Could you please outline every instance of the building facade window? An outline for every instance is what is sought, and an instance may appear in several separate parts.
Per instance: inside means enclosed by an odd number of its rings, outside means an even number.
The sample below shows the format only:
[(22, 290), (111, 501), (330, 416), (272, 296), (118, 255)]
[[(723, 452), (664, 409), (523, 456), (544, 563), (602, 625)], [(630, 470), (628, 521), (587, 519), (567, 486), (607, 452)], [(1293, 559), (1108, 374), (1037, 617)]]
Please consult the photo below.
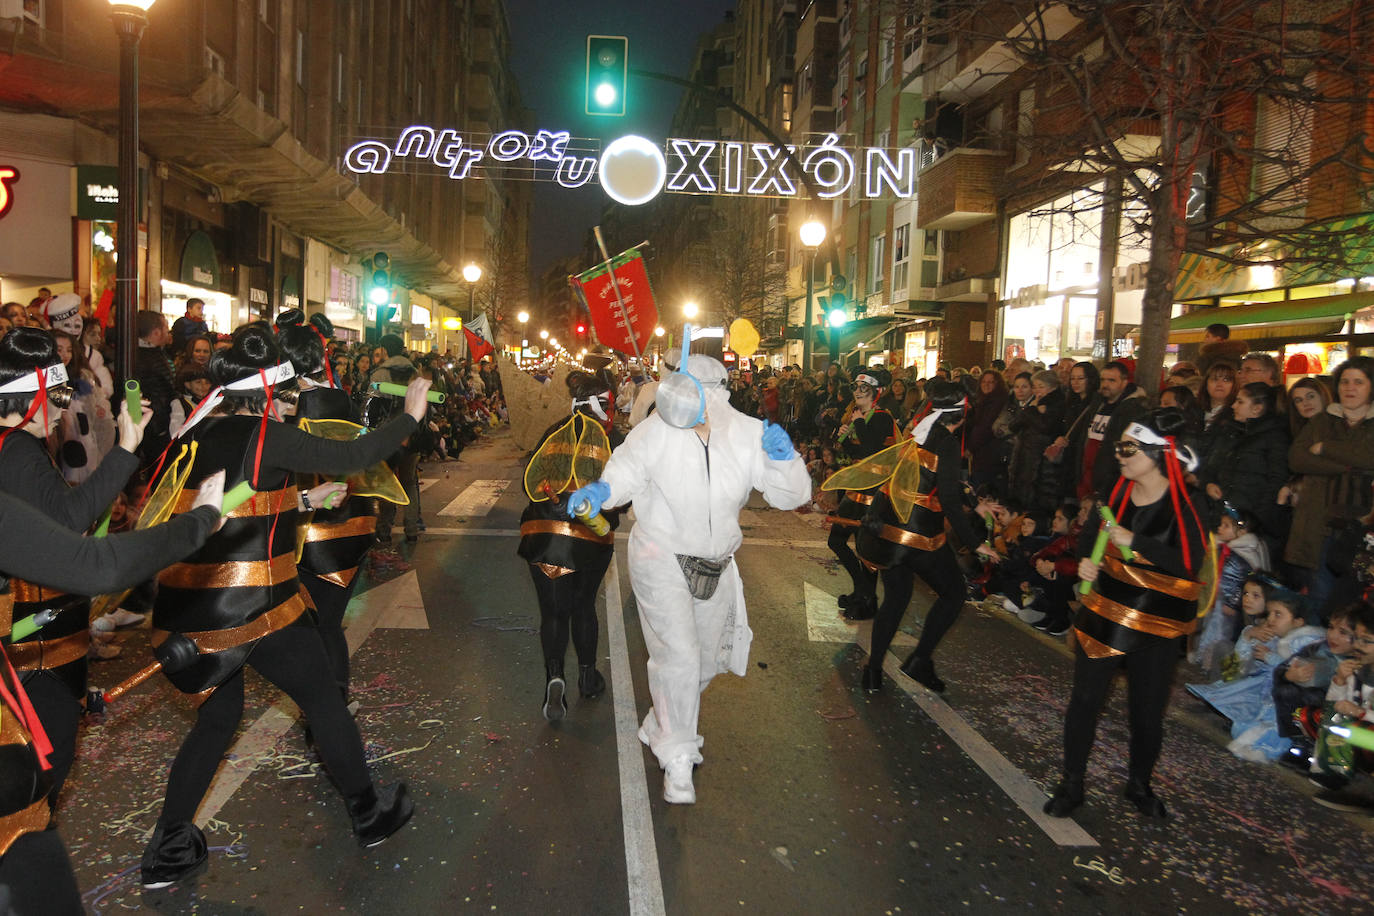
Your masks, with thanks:
[(873, 238), (870, 263), (869, 293), (882, 293), (886, 265), (884, 260), (886, 244), (886, 235), (879, 235)]
[(893, 246), (892, 301), (896, 302), (908, 298), (909, 267), (910, 251), (910, 224), (894, 226), (893, 233)]

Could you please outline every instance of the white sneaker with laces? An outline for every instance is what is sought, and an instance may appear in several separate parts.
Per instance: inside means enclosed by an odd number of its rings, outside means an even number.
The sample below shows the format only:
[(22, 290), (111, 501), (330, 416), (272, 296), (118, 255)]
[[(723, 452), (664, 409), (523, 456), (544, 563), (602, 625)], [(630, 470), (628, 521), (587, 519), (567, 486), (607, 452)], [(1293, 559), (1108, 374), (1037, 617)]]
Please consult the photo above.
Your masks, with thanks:
[(682, 754), (669, 761), (665, 769), (664, 786), (664, 800), (670, 804), (695, 804), (696, 798), (692, 778), (693, 764), (689, 755)]

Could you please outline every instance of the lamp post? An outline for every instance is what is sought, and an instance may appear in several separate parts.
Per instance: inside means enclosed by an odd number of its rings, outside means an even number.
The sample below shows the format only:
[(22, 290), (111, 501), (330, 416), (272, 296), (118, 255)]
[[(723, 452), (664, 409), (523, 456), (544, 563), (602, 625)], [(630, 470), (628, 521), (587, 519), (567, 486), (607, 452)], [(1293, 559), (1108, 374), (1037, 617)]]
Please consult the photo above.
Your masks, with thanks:
[(475, 319), (475, 287), (483, 275), (482, 267), (470, 261), (462, 270), (463, 279), (469, 284), (469, 309), (468, 320), (470, 324)]
[(698, 316), (700, 309), (696, 302), (690, 300), (685, 302), (682, 308), (682, 312), (685, 318), (689, 319), (693, 319)]
[(800, 239), (806, 250), (806, 294), (805, 317), (803, 331), (803, 346), (802, 367), (803, 375), (812, 372), (811, 357), (813, 329), (812, 330), (814, 263), (818, 249), (825, 240), (827, 232), (826, 227), (822, 222), (813, 218), (803, 224), (799, 230)]
[(138, 299), (138, 235), (139, 221), (138, 198), (138, 46), (147, 23), (146, 12), (155, 0), (110, 0), (111, 17), (120, 45), (117, 238), (116, 293), (117, 371), (124, 380), (133, 379), (136, 347), (135, 321)]
[(655, 365), (654, 367), (656, 371), (661, 371), (661, 355), (660, 350), (661, 340), (665, 334), (665, 328), (661, 325), (656, 327), (654, 331), (655, 341)]

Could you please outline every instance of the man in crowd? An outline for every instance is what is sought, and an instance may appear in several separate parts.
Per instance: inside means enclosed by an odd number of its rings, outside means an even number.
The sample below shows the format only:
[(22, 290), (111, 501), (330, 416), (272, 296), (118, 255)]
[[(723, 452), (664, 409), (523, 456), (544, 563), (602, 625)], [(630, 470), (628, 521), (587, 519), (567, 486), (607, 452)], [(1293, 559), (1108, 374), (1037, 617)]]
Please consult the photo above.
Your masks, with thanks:
[(1231, 338), (1229, 326), (1221, 323), (1213, 323), (1207, 327), (1204, 333), (1203, 340), (1196, 362), (1199, 373), (1205, 376), (1212, 363), (1221, 360), (1235, 364), (1246, 354), (1248, 347), (1245, 341)]
[(1281, 371), (1277, 361), (1267, 353), (1257, 352), (1246, 353), (1238, 368), (1236, 384), (1239, 387), (1254, 382), (1262, 382), (1271, 386), (1277, 386), (1281, 384)]
[(153, 415), (138, 452), (141, 464), (145, 467), (155, 461), (170, 443), (169, 425), (174, 391), (172, 371), (163, 349), (168, 339), (168, 326), (165, 318), (159, 311), (141, 310), (136, 313), (135, 325), (138, 338), (133, 377), (140, 383), (143, 396), (151, 402)]
[(1090, 424), (1084, 446), (1078, 496), (1082, 498), (1094, 493), (1107, 496), (1119, 475), (1119, 465), (1113, 448), (1128, 425), (1149, 411), (1149, 402), (1145, 392), (1131, 381), (1128, 367), (1123, 362), (1113, 361), (1105, 365), (1101, 371), (1099, 388), (1101, 402)]

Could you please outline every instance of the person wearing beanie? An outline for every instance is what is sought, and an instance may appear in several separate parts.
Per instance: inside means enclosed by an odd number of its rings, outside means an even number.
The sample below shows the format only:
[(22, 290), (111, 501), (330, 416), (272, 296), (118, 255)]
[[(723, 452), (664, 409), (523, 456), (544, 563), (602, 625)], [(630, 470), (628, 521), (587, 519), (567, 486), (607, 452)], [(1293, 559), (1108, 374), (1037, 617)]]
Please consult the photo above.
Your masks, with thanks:
[[(418, 540), (421, 515), (417, 471), (420, 455), (411, 438), (386, 460), (411, 501), (404, 510), (403, 524), (406, 541), (413, 544)], [(418, 374), (415, 364), (408, 358), (402, 339), (394, 334), (385, 334), (378, 340), (378, 347), (386, 353), (386, 359), (373, 367), (369, 381), (373, 383), (391, 383), (406, 385)], [(400, 402), (395, 398), (379, 395), (367, 400), (363, 413), (364, 425), (370, 426), (389, 417)], [(388, 545), (392, 541), (391, 529), (398, 509), (394, 503), (382, 501), (378, 508), (376, 535), (379, 544)]]

